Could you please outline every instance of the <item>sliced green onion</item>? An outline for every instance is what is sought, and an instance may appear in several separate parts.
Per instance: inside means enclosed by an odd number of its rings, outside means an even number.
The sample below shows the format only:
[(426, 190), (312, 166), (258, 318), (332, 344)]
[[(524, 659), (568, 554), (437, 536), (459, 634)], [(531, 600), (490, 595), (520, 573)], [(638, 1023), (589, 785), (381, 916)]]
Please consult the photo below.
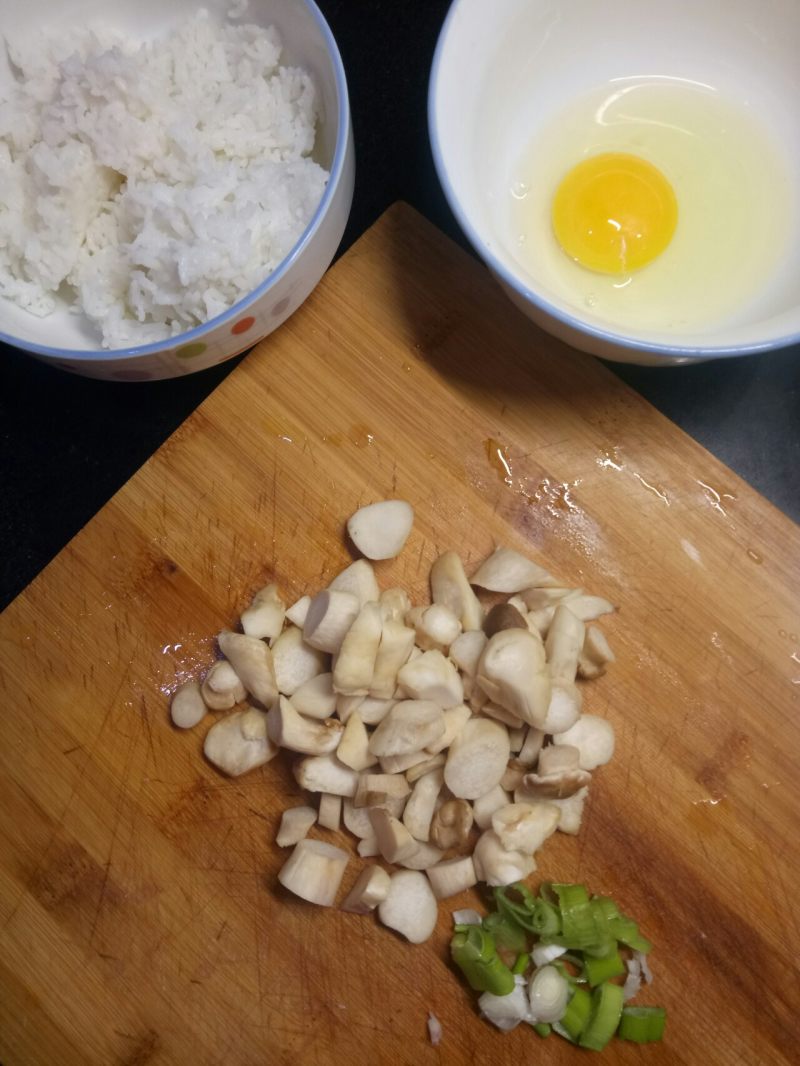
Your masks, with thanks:
[(517, 975), (524, 975), (530, 964), (530, 955), (524, 952), (518, 955), (511, 970), (512, 974)]
[(589, 896), (585, 887), (581, 884), (553, 883), (549, 886), (558, 898), (558, 902), (562, 910), (575, 906), (579, 904), (589, 903)]
[(541, 937), (558, 935), (561, 931), (562, 920), (558, 907), (541, 899), (535, 901), (531, 915), (531, 930)]
[(592, 988), (611, 978), (622, 975), (626, 973), (626, 967), (618, 952), (614, 950), (612, 954), (604, 957), (587, 957), (584, 962), (583, 972)]
[(592, 901), (598, 912), (602, 914), (609, 921), (615, 919), (622, 917), (622, 916), (614, 900), (610, 897), (598, 896), (593, 896)]
[(619, 918), (613, 919), (608, 923), (608, 932), (616, 939), (633, 950), (640, 951), (646, 954), (652, 950), (652, 943), (640, 934), (638, 924), (624, 915)]
[(623, 991), (621, 986), (607, 982), (596, 987), (591, 997), (592, 1003), (591, 1015), (579, 1038), (580, 1046), (599, 1051), (603, 1049), (613, 1036), (619, 1024), (623, 1006)]
[(580, 987), (575, 987), (572, 996), (567, 1005), (566, 1011), (555, 1026), (559, 1032), (562, 1028), (572, 1042), (578, 1040), (588, 1021), (592, 1012), (592, 998), (589, 992)]
[(499, 996), (506, 995), (513, 991), (515, 984), (514, 975), (497, 954), (494, 940), (491, 934), (480, 926), (469, 926), (467, 932), (457, 932), (450, 941), (451, 955), (454, 962), (462, 971), (473, 989), (482, 992), (487, 991)]
[(552, 1029), (551, 1025), (544, 1023), (536, 1023), (532, 1026), (534, 1030), (540, 1037), (545, 1038), (551, 1034)]
[(483, 921), (482, 926), (493, 938), (497, 947), (516, 953), (527, 952), (528, 944), (528, 938), (524, 929), (514, 920), (499, 912), (492, 912)]
[(620, 1038), (639, 1043), (647, 1043), (661, 1040), (665, 1029), (666, 1013), (665, 1008), (641, 1006), (624, 1006), (617, 1033)]

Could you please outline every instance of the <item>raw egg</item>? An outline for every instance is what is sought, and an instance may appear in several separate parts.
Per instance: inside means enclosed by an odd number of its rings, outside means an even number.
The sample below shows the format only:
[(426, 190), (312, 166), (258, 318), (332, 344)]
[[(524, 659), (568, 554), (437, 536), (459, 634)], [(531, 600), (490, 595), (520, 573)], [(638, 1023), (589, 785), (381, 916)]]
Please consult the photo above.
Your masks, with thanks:
[(729, 100), (711, 86), (673, 77), (624, 78), (599, 87), (535, 130), (528, 146), (511, 168), (508, 203), (507, 250), (557, 306), (585, 315), (587, 307), (601, 327), (671, 332), (706, 332), (744, 320), (767, 301), (798, 231), (793, 183), (778, 140), (745, 103)]
[(590, 158), (572, 168), (558, 186), (553, 202), (552, 217), (556, 238), (566, 254), (588, 269), (608, 274), (622, 274), (639, 269), (652, 261), (669, 245), (677, 224), (677, 203), (671, 185), (657, 168), (639, 157), (624, 153), (604, 153)]

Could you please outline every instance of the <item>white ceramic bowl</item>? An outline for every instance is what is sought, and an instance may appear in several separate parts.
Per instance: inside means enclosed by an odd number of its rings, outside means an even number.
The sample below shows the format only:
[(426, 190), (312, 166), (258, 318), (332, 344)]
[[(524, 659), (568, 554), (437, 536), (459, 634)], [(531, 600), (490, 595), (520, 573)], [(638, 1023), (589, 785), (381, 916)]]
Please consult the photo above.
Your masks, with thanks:
[[(354, 153), (346, 80), (341, 58), (328, 25), (313, 0), (250, 0), (245, 16), (248, 21), (278, 28), (284, 44), (282, 61), (302, 66), (314, 79), (321, 98), (321, 116), (314, 156), (331, 174), (318, 209), (289, 255), (256, 289), (225, 312), (204, 324), (167, 341), (117, 350), (101, 350), (89, 321), (68, 311), (66, 305), (41, 320), (0, 297), (0, 340), (62, 369), (89, 377), (121, 381), (140, 381), (174, 377), (201, 370), (234, 357), (277, 328), (300, 306), (324, 274), (341, 240), (353, 201)], [(95, 22), (144, 39), (164, 33), (202, 7), (227, 13), (232, 0), (138, 0), (134, 3), (106, 0), (24, 0), (0, 0), (0, 33), (36, 39), (43, 30)], [(0, 84), (11, 76), (3, 49), (0, 55)]]
[[(598, 0), (463, 0), (454, 0), (440, 35), (432, 71), (429, 96), (429, 127), (436, 166), (449, 203), (464, 231), (514, 303), (543, 328), (576, 347), (608, 359), (646, 364), (672, 363), (746, 354), (800, 342), (800, 246), (796, 191), (800, 185), (800, 4), (786, 0)], [(793, 235), (767, 292), (731, 317), (692, 331), (629, 329), (604, 323), (583, 301), (567, 299), (541, 268), (522, 265), (514, 251), (507, 205), (513, 168), (520, 155), (563, 110), (599, 86), (646, 75), (701, 83), (752, 115), (779, 148), (786, 166), (784, 188), (791, 189), (792, 213), (784, 222)], [(752, 204), (747, 209), (769, 211), (771, 204)]]

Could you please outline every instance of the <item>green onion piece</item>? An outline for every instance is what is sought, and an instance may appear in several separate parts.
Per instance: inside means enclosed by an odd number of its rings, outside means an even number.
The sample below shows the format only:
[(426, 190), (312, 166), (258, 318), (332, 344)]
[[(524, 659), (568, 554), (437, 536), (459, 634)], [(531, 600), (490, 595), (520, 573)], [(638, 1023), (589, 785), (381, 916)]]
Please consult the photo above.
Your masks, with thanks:
[(614, 955), (618, 949), (617, 941), (612, 937), (607, 939), (600, 940), (593, 944), (586, 945), (583, 950), (585, 956), (600, 959), (608, 958)]
[(582, 950), (607, 939), (608, 935), (607, 930), (602, 927), (608, 924), (601, 919), (601, 924), (598, 923), (595, 912), (590, 901), (562, 905), (561, 910), (562, 927), (561, 937), (566, 945), (571, 948)]
[(568, 1003), (565, 1013), (557, 1024), (560, 1028), (556, 1031), (563, 1029), (569, 1040), (577, 1041), (584, 1029), (590, 1017), (592, 1010), (592, 998), (589, 992), (581, 987), (575, 987), (573, 994)]
[(619, 1024), (623, 1007), (623, 990), (621, 986), (607, 982), (597, 986), (592, 995), (592, 1006), (591, 1015), (579, 1038), (579, 1046), (599, 1051), (603, 1049), (613, 1036)]
[(554, 886), (552, 882), (543, 882), (540, 887), (539, 898), (546, 902), (554, 904), (558, 904), (558, 899), (554, 891)]
[(549, 1036), (552, 1030), (551, 1025), (544, 1023), (537, 1023), (533, 1025), (534, 1031), (541, 1037), (545, 1038)]
[(480, 926), (470, 926), (467, 932), (458, 932), (452, 937), (450, 945), (452, 960), (462, 971), (473, 989), (482, 992), (487, 991), (495, 995), (501, 996), (510, 994), (515, 986), (514, 975), (498, 956), (492, 935)]
[(638, 924), (625, 916), (610, 920), (608, 924), (608, 932), (616, 939), (633, 950), (641, 951), (646, 954), (652, 950), (652, 943), (640, 934)]
[(482, 926), (493, 938), (497, 947), (516, 953), (527, 952), (528, 940), (525, 930), (515, 921), (498, 912), (493, 912), (484, 918)]
[(647, 1043), (661, 1040), (664, 1032), (666, 1017), (665, 1008), (641, 1006), (624, 1006), (617, 1033), (620, 1038), (639, 1043)]
[(524, 975), (530, 964), (530, 955), (523, 952), (518, 955), (511, 970), (512, 974), (517, 975)]
[(610, 897), (594, 896), (591, 901), (595, 906), (598, 912), (602, 914), (608, 921), (622, 917), (614, 900)]
[[(499, 913), (505, 917), (514, 921), (525, 929), (533, 932), (537, 931), (533, 923), (532, 916), (536, 902), (536, 898), (524, 884), (516, 883), (510, 886), (495, 888), (494, 893), (495, 902)], [(513, 897), (510, 893), (516, 894), (521, 900)]]
[(531, 928), (539, 937), (560, 935), (562, 922), (558, 907), (543, 900), (536, 900), (531, 915)]
[(611, 978), (622, 975), (626, 972), (626, 967), (618, 952), (614, 951), (611, 955), (599, 958), (587, 957), (584, 963), (584, 972), (589, 984), (592, 988)]
[(552, 883), (550, 887), (557, 897), (559, 905), (562, 909), (572, 907), (579, 904), (589, 903), (589, 896), (585, 887), (581, 884)]

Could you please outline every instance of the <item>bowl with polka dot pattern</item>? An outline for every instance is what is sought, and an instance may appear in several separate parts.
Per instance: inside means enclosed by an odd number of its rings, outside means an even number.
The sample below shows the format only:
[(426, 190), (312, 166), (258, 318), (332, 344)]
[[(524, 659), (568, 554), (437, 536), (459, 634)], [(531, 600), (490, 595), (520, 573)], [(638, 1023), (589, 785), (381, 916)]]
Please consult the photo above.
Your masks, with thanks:
[[(313, 0), (249, 0), (245, 13), (247, 21), (279, 30), (283, 45), (282, 63), (300, 66), (312, 76), (320, 102), (314, 157), (331, 174), (317, 209), (290, 253), (256, 288), (228, 309), (199, 326), (167, 340), (121, 349), (104, 349), (90, 322), (64, 303), (50, 315), (41, 319), (0, 296), (0, 340), (68, 373), (121, 382), (137, 382), (185, 376), (234, 358), (277, 329), (308, 297), (327, 269), (341, 241), (352, 204), (354, 177), (354, 154), (347, 85), (341, 57), (327, 22)], [(71, 0), (55, 6), (51, 0), (29, 0), (25, 5), (8, 5), (2, 32), (22, 38), (46, 28), (56, 33), (79, 16), (85, 25), (95, 22), (137, 39), (151, 39), (172, 29), (180, 20), (192, 17), (201, 6), (225, 15), (231, 7), (231, 0), (168, 0), (140, 0), (135, 6), (98, 0)], [(0, 85), (13, 74), (0, 61)]]

